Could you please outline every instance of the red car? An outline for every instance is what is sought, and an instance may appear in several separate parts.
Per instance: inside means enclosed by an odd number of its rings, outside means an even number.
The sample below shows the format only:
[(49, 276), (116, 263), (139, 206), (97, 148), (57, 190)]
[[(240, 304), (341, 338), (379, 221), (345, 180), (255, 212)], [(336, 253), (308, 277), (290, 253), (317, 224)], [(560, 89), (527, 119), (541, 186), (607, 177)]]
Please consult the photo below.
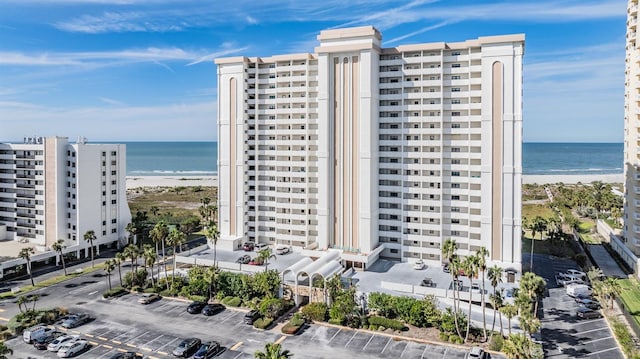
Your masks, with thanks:
[(243, 250), (246, 251), (253, 251), (255, 246), (253, 242), (245, 242), (242, 247)]
[(249, 263), (249, 265), (262, 265), (264, 264), (262, 260), (257, 257), (253, 258)]

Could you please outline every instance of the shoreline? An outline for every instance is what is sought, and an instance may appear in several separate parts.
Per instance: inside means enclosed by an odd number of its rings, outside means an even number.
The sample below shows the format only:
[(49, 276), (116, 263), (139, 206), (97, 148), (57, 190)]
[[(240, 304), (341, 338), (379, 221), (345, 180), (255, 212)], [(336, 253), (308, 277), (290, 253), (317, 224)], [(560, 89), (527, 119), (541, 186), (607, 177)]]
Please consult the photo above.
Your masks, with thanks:
[[(193, 186), (214, 187), (218, 187), (218, 180), (217, 176), (126, 176), (126, 186), (127, 190), (132, 189), (150, 187), (178, 187), (182, 186), (189, 187)], [(618, 174), (603, 174), (557, 175), (523, 175), (523, 184), (553, 184), (561, 182), (565, 184), (578, 184), (576, 183), (588, 184), (595, 181), (600, 181), (604, 183), (620, 184), (624, 182), (624, 175), (620, 173)]]

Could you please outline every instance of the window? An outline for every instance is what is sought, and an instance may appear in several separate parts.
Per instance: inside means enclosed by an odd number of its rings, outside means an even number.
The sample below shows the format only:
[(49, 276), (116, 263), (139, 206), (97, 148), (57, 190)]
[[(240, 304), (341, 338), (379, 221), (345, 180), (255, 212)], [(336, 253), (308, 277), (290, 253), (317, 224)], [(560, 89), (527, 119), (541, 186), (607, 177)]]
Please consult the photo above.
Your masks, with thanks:
[(451, 128), (461, 128), (460, 124), (458, 123), (452, 123)]
[(452, 75), (451, 79), (454, 80), (460, 80), (461, 77), (458, 75)]
[(459, 231), (451, 231), (451, 235), (454, 236), (458, 236), (460, 235)]
[(397, 252), (398, 254), (398, 250), (396, 249), (390, 249), (390, 253), (396, 254)]
[(458, 195), (452, 195), (451, 200), (460, 200), (460, 196)]
[(450, 67), (455, 68), (460, 68), (461, 66), (461, 64), (457, 63), (455, 63)]
[(454, 147), (452, 149), (451, 147), (451, 152), (455, 152), (456, 153), (460, 152), (460, 148)]
[(460, 116), (461, 113), (457, 111), (455, 111), (450, 114), (455, 117)]
[(458, 171), (452, 171), (451, 174), (451, 176), (460, 176), (460, 172)]
[(459, 224), (460, 222), (460, 220), (458, 219), (451, 219), (451, 223), (454, 224)]
[(452, 99), (451, 102), (451, 104), (459, 104), (461, 103), (460, 99)]
[(461, 91), (460, 88), (454, 88), (456, 87), (452, 88), (451, 87), (451, 92), (459, 92)]
[(451, 188), (460, 188), (460, 184), (458, 183), (452, 183), (451, 186)]
[(451, 164), (461, 164), (460, 160), (458, 159), (452, 159), (451, 162)]
[(456, 213), (460, 212), (460, 208), (458, 207), (451, 207), (451, 212), (456, 212)]
[(451, 56), (460, 56), (461, 54), (461, 52), (459, 51), (455, 51), (451, 53)]

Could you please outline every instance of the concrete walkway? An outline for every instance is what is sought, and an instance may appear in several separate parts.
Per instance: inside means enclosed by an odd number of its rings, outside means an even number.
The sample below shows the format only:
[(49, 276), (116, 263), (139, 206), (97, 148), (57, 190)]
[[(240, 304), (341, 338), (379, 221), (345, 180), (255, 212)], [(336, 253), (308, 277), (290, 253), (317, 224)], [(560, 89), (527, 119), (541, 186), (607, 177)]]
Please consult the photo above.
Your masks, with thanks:
[(596, 266), (602, 270), (604, 275), (625, 278), (627, 277), (627, 274), (621, 269), (617, 263), (611, 256), (607, 250), (600, 244), (593, 245), (588, 245), (589, 252), (590, 252), (595, 262)]

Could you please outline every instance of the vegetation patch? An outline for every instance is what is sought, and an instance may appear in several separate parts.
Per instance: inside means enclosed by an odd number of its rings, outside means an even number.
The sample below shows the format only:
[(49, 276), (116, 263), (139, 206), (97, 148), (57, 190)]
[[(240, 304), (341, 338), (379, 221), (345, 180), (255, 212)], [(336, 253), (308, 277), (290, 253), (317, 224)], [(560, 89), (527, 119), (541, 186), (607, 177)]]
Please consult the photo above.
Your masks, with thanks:
[(238, 307), (240, 306), (242, 302), (241, 298), (232, 296), (228, 296), (221, 300), (221, 303), (227, 306), (232, 307)]
[(612, 319), (613, 324), (612, 325), (614, 334), (621, 346), (626, 358), (635, 359), (640, 358), (640, 353), (636, 350), (635, 344), (631, 335), (626, 325), (616, 319)]
[(268, 328), (273, 322), (273, 319), (269, 318), (260, 318), (255, 321), (254, 320), (253, 326), (258, 329), (264, 329)]
[(302, 316), (301, 313), (296, 313), (289, 322), (288, 322), (283, 326), (281, 330), (283, 334), (287, 334), (292, 335), (296, 334), (304, 325), (306, 321), (305, 320)]
[(638, 282), (634, 280), (628, 279), (619, 279), (617, 281), (620, 287), (619, 297), (623, 303), (626, 309), (632, 316), (637, 325), (640, 326), (640, 288)]
[(125, 288), (121, 287), (116, 287), (103, 293), (103, 298), (111, 298), (123, 296), (123, 295), (128, 294), (128, 292)]
[(549, 219), (555, 217), (556, 215), (553, 210), (546, 205), (540, 204), (523, 204), (522, 209), (522, 216), (528, 218), (541, 217), (545, 219)]
[(308, 320), (322, 322), (320, 321), (325, 321), (327, 317), (328, 307), (325, 303), (316, 302), (305, 305), (307, 306), (302, 307), (301, 312), (302, 316)]
[(368, 318), (368, 322), (370, 326), (372, 325), (379, 328), (388, 328), (394, 330), (401, 331), (405, 329), (405, 325), (401, 322), (397, 320), (376, 316), (372, 316)]

